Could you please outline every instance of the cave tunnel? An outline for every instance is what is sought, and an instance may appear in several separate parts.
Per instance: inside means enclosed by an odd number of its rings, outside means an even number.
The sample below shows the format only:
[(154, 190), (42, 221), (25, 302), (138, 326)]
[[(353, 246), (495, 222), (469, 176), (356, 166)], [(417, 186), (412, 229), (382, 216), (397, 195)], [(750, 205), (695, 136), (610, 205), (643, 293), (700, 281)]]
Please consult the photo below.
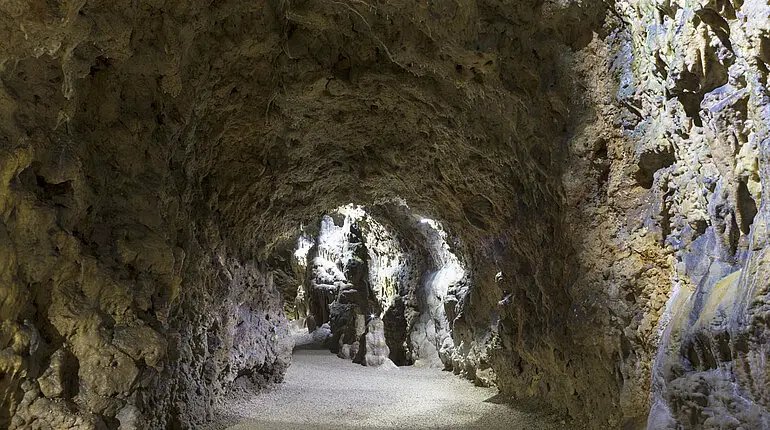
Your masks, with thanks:
[[(396, 365), (439, 365), (451, 369), (451, 362), (447, 354), (452, 342), (449, 324), (454, 318), (456, 304), (468, 293), (466, 270), (447, 242), (448, 235), (435, 220), (412, 214), (405, 201), (366, 208), (355, 205), (345, 205), (324, 216), (314, 228), (302, 228), (294, 246), (277, 248), (285, 250), (271, 257), (273, 282), (281, 293), (283, 308), (293, 334), (294, 348), (315, 347), (327, 348), (341, 357), (367, 366)], [(383, 222), (377, 221), (377, 216), (387, 216)], [(443, 346), (445, 357), (439, 357)]]
[(7, 0), (0, 9), (0, 429), (413, 428), (770, 429), (768, 294), (770, 279), (766, 194), (770, 117), (770, 7), (767, 2), (470, 0), (411, 2), (395, 0), (114, 0)]

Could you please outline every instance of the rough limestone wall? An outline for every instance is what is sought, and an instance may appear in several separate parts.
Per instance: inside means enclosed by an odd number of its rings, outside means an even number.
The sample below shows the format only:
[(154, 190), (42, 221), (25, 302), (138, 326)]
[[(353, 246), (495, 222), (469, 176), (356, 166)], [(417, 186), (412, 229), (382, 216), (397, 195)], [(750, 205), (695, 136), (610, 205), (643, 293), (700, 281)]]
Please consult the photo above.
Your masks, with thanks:
[[(626, 74), (631, 58), (628, 36), (614, 20), (610, 20), (605, 32), (577, 54), (566, 59), (576, 73), (573, 111), (580, 126), (569, 144), (570, 150), (569, 167), (563, 177), (569, 210), (568, 217), (575, 245), (574, 268), (571, 289), (573, 303), (570, 311), (575, 335), (574, 340), (586, 354), (603, 368), (603, 375), (595, 375), (599, 383), (612, 386), (613, 403), (618, 408), (614, 424), (638, 428), (645, 426), (650, 403), (650, 381), (660, 335), (658, 325), (671, 289), (671, 274), (675, 262), (662, 245), (661, 217), (655, 211), (655, 197), (638, 183), (634, 173), (638, 171), (634, 140), (628, 136), (628, 121), (636, 118), (624, 109), (617, 95)], [(575, 381), (575, 397), (588, 398), (595, 383), (589, 385)], [(592, 334), (587, 328), (593, 326), (604, 327)], [(574, 368), (565, 375), (571, 378)]]
[(308, 298), (306, 293), (307, 271), (306, 259), (299, 260), (295, 255), (297, 247), (297, 239), (283, 241), (278, 244), (268, 260), (268, 267), (273, 276), (273, 282), (280, 293), (285, 316), (291, 320), (295, 320), (298, 324), (304, 325), (308, 310)]
[(397, 282), (396, 278), (403, 267), (402, 261), (404, 257), (402, 247), (397, 238), (397, 234), (389, 230), (376, 219), (365, 211), (362, 217), (357, 220), (366, 246), (369, 258), (369, 284), (378, 301), (380, 311), (378, 318), (382, 316), (393, 303), (397, 294)]
[[(770, 10), (765, 2), (633, 2), (618, 2), (613, 15), (585, 49), (564, 58), (576, 72), (572, 111), (579, 126), (570, 142), (570, 156), (564, 178), (575, 247), (579, 264), (572, 290), (577, 324), (606, 326), (599, 336), (576, 340), (585, 345), (594, 344), (607, 370), (615, 369), (622, 422), (632, 426), (654, 428), (767, 428), (767, 396), (757, 381), (764, 381), (766, 370), (759, 364), (766, 356), (763, 324), (766, 234), (764, 153), (768, 138), (767, 41)], [(576, 394), (584, 397), (585, 387), (576, 387)]]
[[(172, 37), (170, 17), (126, 4), (94, 5), (59, 3), (4, 2), (0, 9), (3, 36), (0, 46), (0, 274), (0, 428), (190, 428), (206, 420), (216, 396), (238, 379), (260, 382), (280, 377), (288, 356), (276, 340), (285, 326), (278, 297), (263, 269), (225, 246), (204, 176), (207, 164), (181, 149), (182, 135), (195, 140), (186, 120), (191, 115), (190, 95), (179, 97), (178, 76), (171, 71), (180, 40), (166, 40), (166, 48), (156, 46), (159, 37)], [(143, 25), (131, 30), (135, 18)]]
[[(165, 376), (166, 383), (156, 386), (139, 409), (154, 413), (156, 419), (145, 425), (149, 427), (194, 428), (211, 419), (214, 405), (230, 390), (246, 390), (252, 394), (269, 384), (281, 381), (290, 361), (292, 345), (287, 320), (283, 313), (281, 296), (273, 284), (272, 275), (252, 261), (244, 264), (220, 255), (201, 260), (197, 268), (188, 268), (192, 281), (186, 284), (179, 305), (175, 307), (173, 320), (169, 323), (169, 369)], [(160, 404), (167, 404), (172, 415), (170, 421), (165, 411), (156, 407)]]
[(768, 74), (770, 59), (770, 5), (762, 1), (711, 3), (683, 1), (656, 8), (648, 2), (619, 3), (620, 10), (629, 18), (629, 30), (635, 57), (633, 69), (637, 89), (631, 103), (636, 106), (643, 120), (633, 130), (640, 139), (634, 141), (641, 171), (650, 179), (647, 165), (651, 153), (666, 154), (664, 163), (653, 161), (654, 169), (663, 169), (651, 177), (652, 193), (660, 199), (658, 215), (666, 247), (675, 256), (674, 287), (669, 305), (670, 321), (661, 339), (653, 375), (654, 404), (650, 416), (650, 427), (673, 426), (675, 421), (686, 426), (710, 428), (763, 427), (770, 425), (769, 397), (764, 386), (767, 370), (763, 364), (768, 353), (766, 345), (767, 214), (766, 207), (768, 128), (770, 124), (770, 96)]
[(445, 311), (445, 301), (449, 289), (464, 276), (463, 266), (447, 244), (448, 236), (435, 221), (414, 214), (408, 206), (402, 202), (392, 202), (373, 207), (372, 212), (380, 216), (396, 235), (403, 248), (403, 262), (397, 274), (398, 302), (395, 307), (386, 318), (386, 330), (389, 325), (398, 326), (404, 332), (392, 330), (388, 337), (392, 351), (397, 351), (394, 355), (400, 357), (403, 352), (403, 362), (418, 365), (444, 366), (439, 351), (453, 346), (450, 334), (450, 326)]
[[(12, 428), (117, 425), (134, 425), (138, 428), (191, 426), (206, 419), (215, 398), (239, 376), (253, 377), (259, 383), (279, 377), (288, 362), (288, 352), (278, 348), (277, 338), (285, 329), (285, 321), (272, 282), (253, 264), (242, 265), (222, 252), (212, 253), (212, 240), (185, 227), (189, 217), (176, 213), (178, 224), (162, 220), (171, 215), (158, 206), (159, 199), (177, 207), (185, 205), (161, 187), (141, 194), (136, 188), (118, 186), (103, 175), (114, 177), (116, 171), (105, 169), (99, 147), (56, 147), (53, 151), (45, 146), (23, 145), (4, 149), (2, 161), (3, 183), (2, 216), (3, 287), (2, 316), (2, 423)], [(156, 165), (147, 162), (139, 173), (160, 176)], [(127, 195), (131, 199), (112, 201), (114, 195)], [(173, 247), (167, 238), (173, 237), (178, 246)]]

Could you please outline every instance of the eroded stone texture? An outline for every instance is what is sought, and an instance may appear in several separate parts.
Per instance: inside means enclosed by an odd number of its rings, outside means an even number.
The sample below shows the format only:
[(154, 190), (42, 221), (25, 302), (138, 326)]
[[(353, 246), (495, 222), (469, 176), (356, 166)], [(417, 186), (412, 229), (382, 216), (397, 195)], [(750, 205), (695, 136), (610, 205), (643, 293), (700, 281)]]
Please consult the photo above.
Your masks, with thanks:
[[(4, 3), (0, 8), (3, 22), (0, 110), (0, 260), (2, 333), (1, 337), (0, 428), (115, 428), (127, 421), (137, 428), (191, 428), (207, 420), (216, 397), (238, 377), (275, 380), (287, 364), (289, 350), (282, 351), (276, 341), (286, 325), (268, 275), (247, 257), (240, 257), (222, 241), (213, 208), (206, 203), (207, 187), (194, 163), (182, 170), (185, 135), (189, 137), (190, 94), (171, 100), (178, 77), (162, 78), (173, 69), (170, 51), (154, 47), (165, 20), (174, 49), (180, 49), (179, 28), (157, 10), (123, 4), (98, 5)], [(143, 23), (133, 32), (133, 19)]]
[[(762, 215), (763, 143), (768, 137), (767, 66), (761, 61), (761, 42), (768, 30), (768, 5), (759, 3), (657, 2), (617, 2), (618, 17), (623, 20), (607, 37), (596, 38), (573, 59), (587, 90), (573, 99), (582, 100), (584, 129), (570, 141), (571, 157), (564, 179), (574, 225), (586, 231), (576, 249), (583, 269), (574, 286), (575, 311), (592, 302), (599, 305), (593, 313), (605, 326), (604, 356), (611, 356), (622, 387), (618, 396), (627, 422), (650, 428), (762, 428), (768, 426), (766, 404), (759, 393), (745, 384), (744, 357), (756, 357), (763, 348), (746, 346), (743, 340), (748, 332), (761, 333), (756, 327), (747, 330), (747, 309), (757, 309), (756, 285), (764, 278), (762, 264), (766, 221)], [(598, 296), (591, 284), (605, 286)], [(762, 379), (765, 371), (748, 372)]]
[[(383, 316), (391, 359), (399, 365), (410, 364), (451, 367), (448, 358), (454, 345), (450, 333), (450, 323), (453, 318), (448, 318), (445, 311), (447, 300), (452, 300), (451, 292), (465, 275), (464, 265), (454, 253), (460, 251), (450, 246), (448, 242), (456, 241), (436, 221), (416, 215), (403, 201), (374, 206), (370, 210), (392, 231), (397, 232), (398, 242), (403, 248), (403, 261), (394, 280), (398, 294)], [(439, 352), (443, 347), (444, 351), (443, 357)]]

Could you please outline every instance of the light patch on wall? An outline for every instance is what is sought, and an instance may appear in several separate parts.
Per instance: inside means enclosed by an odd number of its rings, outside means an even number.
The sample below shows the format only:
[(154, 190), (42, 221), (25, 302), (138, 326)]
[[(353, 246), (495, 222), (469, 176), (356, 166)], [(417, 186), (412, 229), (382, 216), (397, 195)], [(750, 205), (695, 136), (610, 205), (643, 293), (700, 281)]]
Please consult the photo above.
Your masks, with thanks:
[(299, 265), (303, 267), (307, 267), (307, 254), (314, 244), (314, 240), (311, 236), (306, 234), (302, 234), (297, 240), (297, 248), (294, 253), (295, 258), (297, 259)]

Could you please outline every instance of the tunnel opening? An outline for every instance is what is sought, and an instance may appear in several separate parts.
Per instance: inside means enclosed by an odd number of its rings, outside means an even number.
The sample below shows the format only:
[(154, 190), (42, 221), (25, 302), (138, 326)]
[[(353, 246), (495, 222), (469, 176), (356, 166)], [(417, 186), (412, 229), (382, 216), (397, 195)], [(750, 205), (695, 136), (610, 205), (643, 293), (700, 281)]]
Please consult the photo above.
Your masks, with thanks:
[[(291, 363), (281, 384), (263, 392), (260, 383), (245, 391), (241, 399), (218, 410), (220, 424), (233, 424), (220, 416), (238, 416), (236, 429), (295, 428), (311, 423), (313, 428), (347, 428), (346, 423), (355, 423), (355, 428), (503, 428), (522, 421), (519, 410), (510, 403), (512, 398), (495, 390), (494, 371), (486, 358), (475, 366), (467, 365), (468, 343), (455, 345), (454, 324), (459, 323), (461, 332), (468, 334), (466, 314), (474, 293), (475, 273), (461, 241), (442, 222), (425, 213), (410, 208), (402, 199), (368, 205), (346, 204), (301, 224), (278, 245), (269, 262), (275, 292), (280, 295), (287, 328), (276, 341), (291, 348)], [(559, 428), (563, 415), (543, 408), (526, 428)], [(497, 319), (512, 302), (512, 293), (503, 287), (506, 297), (486, 312), (488, 319)], [(497, 332), (499, 324), (484, 323), (489, 331)], [(496, 285), (502, 282), (498, 273)]]
[(439, 221), (412, 212), (408, 205), (391, 203), (388, 211), (354, 204), (343, 205), (323, 215), (313, 223), (301, 225), (273, 259), (278, 288), (281, 293), (284, 312), (289, 322), (293, 350), (325, 349), (343, 359), (367, 366), (384, 366), (427, 365), (433, 367), (452, 368), (448, 352), (452, 349), (451, 324), (455, 314), (456, 296), (466, 277), (465, 265), (449, 244), (449, 236)]

